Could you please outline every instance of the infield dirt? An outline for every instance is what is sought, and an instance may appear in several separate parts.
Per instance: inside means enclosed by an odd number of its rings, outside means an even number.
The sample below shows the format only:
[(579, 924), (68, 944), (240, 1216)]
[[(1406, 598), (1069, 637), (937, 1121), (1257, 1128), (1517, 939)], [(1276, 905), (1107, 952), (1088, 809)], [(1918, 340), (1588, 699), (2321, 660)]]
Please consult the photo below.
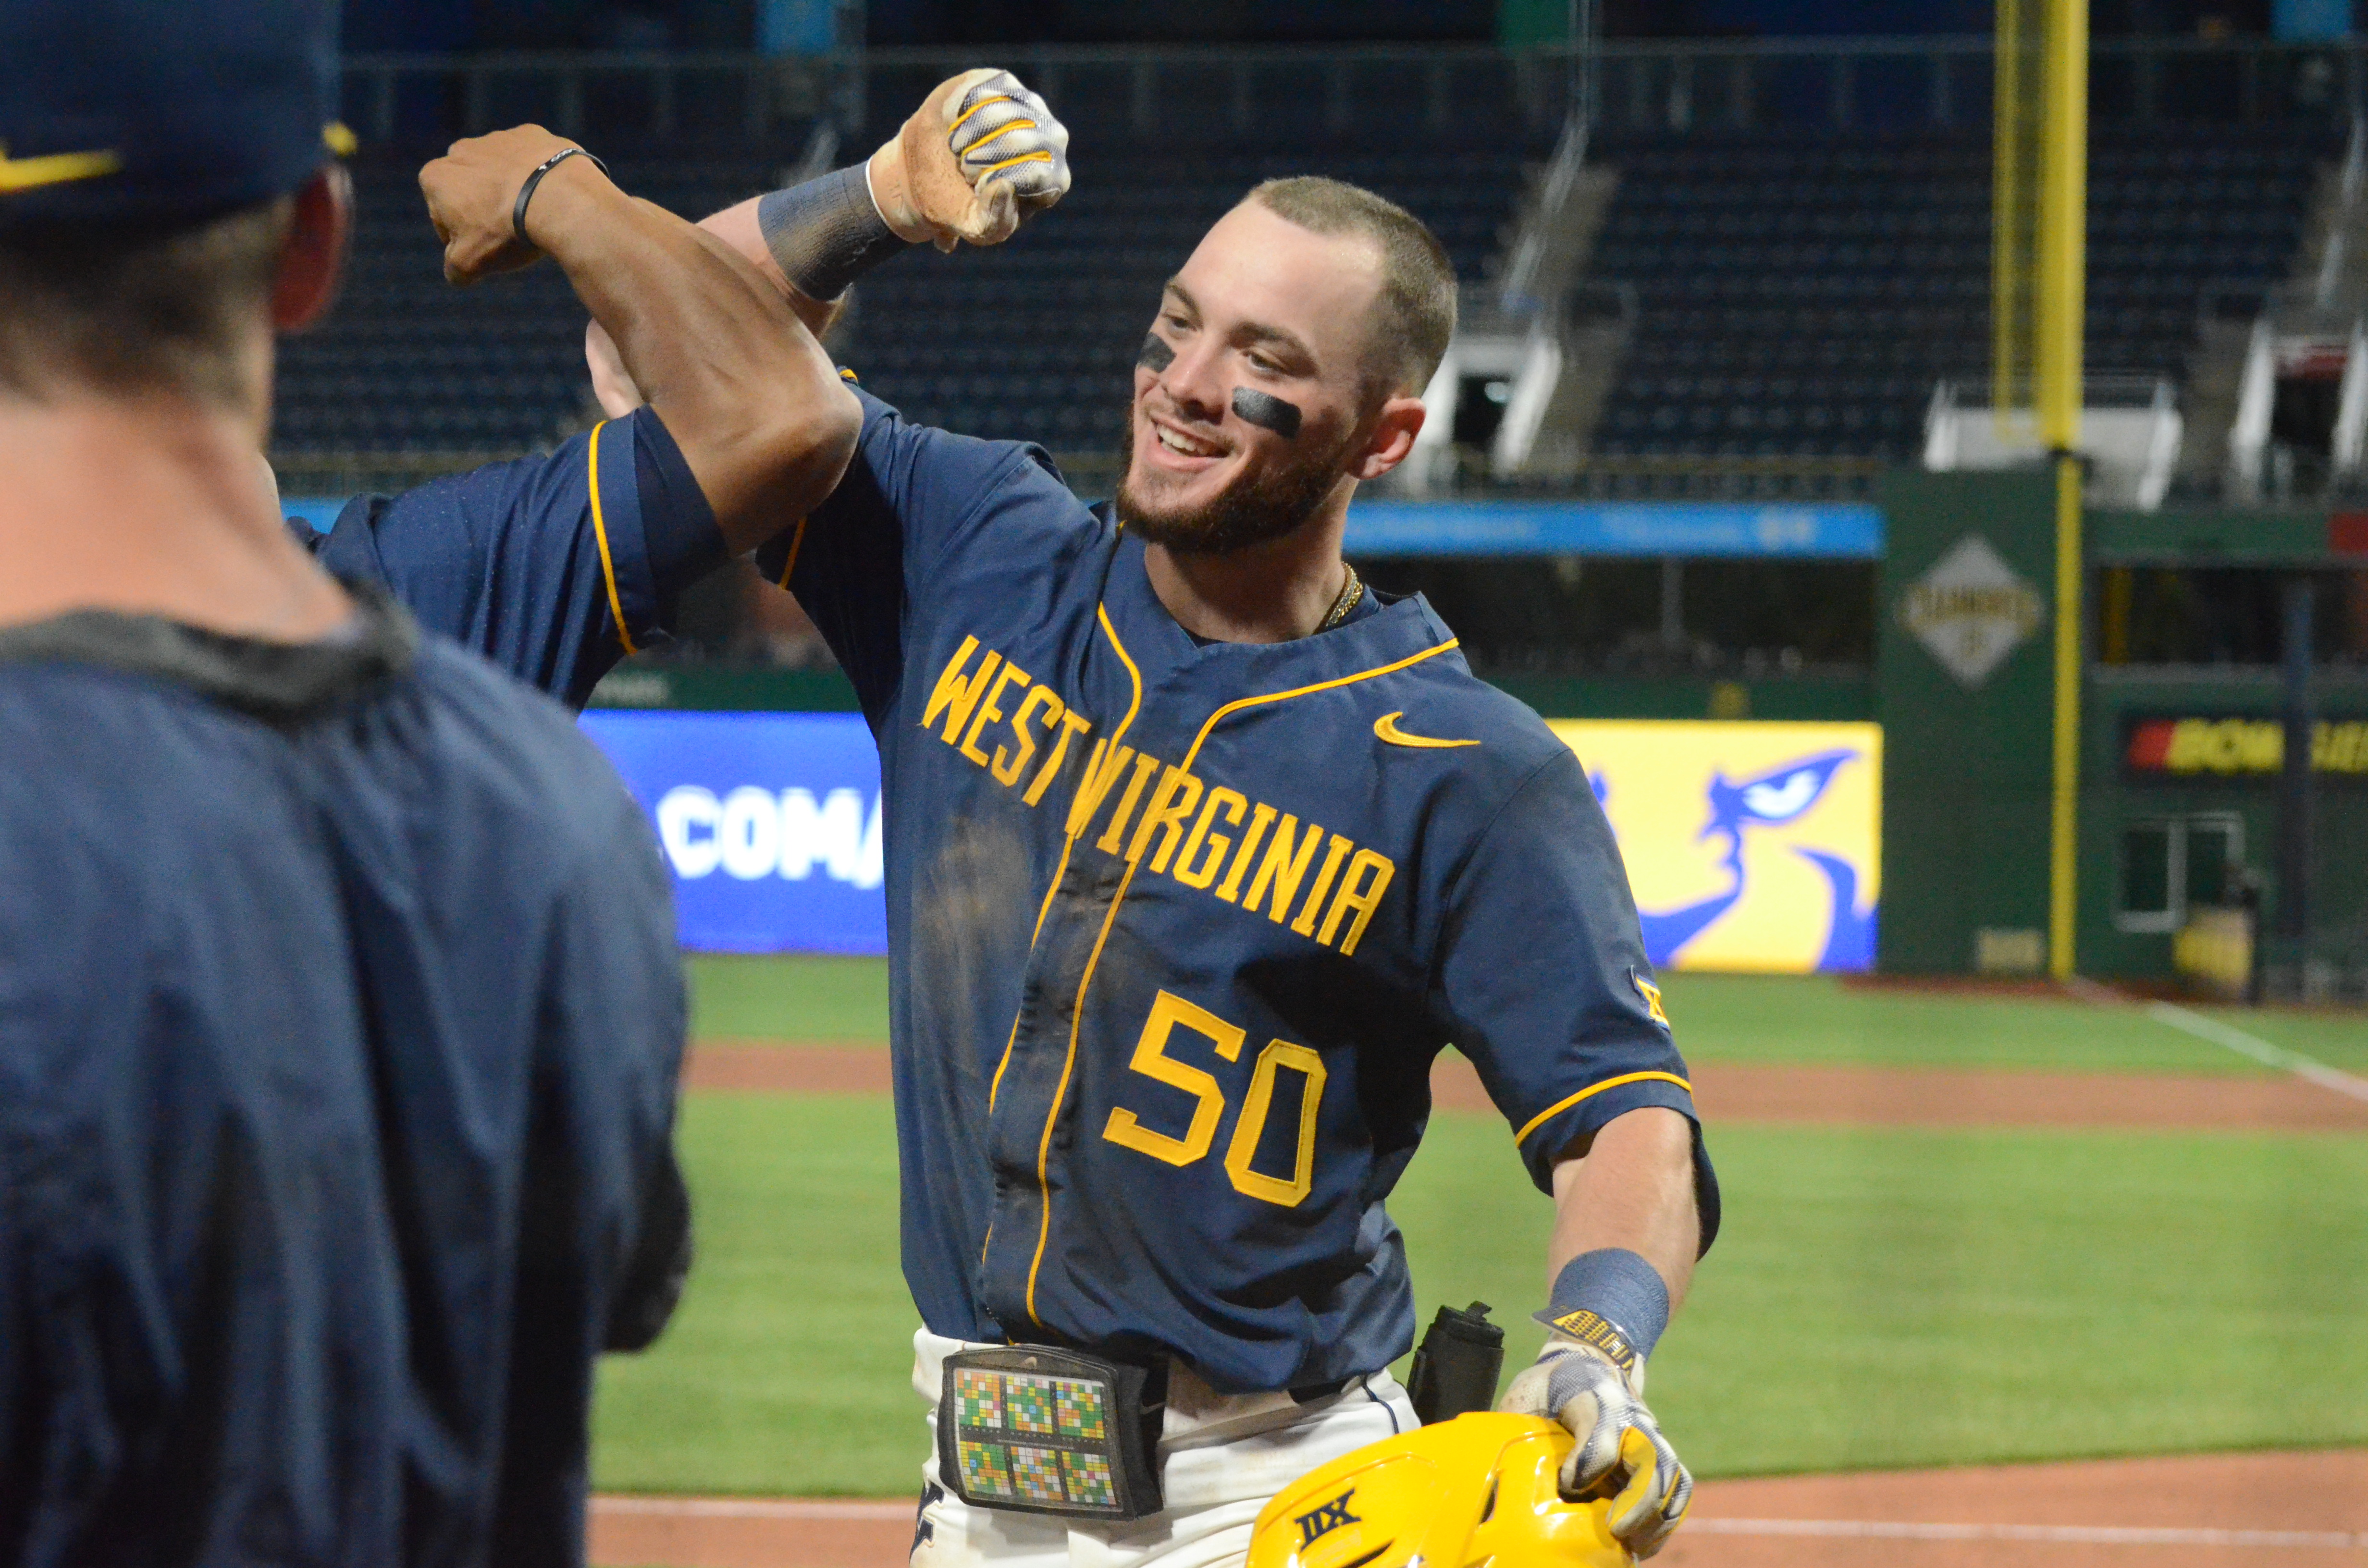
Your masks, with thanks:
[[(1710, 1064), (1698, 1065), (1692, 1081), (1705, 1120), (1914, 1127), (2066, 1127), (2317, 1132), (2368, 1132), (2368, 1102), (2350, 1099), (2285, 1074), (2060, 1074), (2003, 1069)], [(806, 1094), (886, 1094), (890, 1088), (888, 1053), (878, 1047), (780, 1045), (715, 1041), (696, 1046), (686, 1069), (685, 1086), (696, 1090)], [(1445, 1109), (1494, 1111), (1471, 1065), (1458, 1055), (1441, 1055), (1432, 1075), (1435, 1104)]]
[[(1689, 1522), (1655, 1563), (1659, 1568), (1991, 1568), (2009, 1562), (2033, 1568), (2355, 1568), (2368, 1561), (2368, 1451), (2340, 1451), (2163, 1458), (1710, 1482), (1702, 1485)], [(602, 1496), (591, 1505), (591, 1561), (604, 1568), (890, 1568), (903, 1562), (912, 1536), (910, 1504)]]

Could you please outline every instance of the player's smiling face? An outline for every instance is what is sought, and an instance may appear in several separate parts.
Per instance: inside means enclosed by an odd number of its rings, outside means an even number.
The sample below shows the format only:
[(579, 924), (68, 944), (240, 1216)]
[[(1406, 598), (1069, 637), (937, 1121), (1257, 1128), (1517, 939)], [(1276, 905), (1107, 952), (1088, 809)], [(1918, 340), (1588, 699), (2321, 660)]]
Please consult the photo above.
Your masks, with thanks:
[(1128, 471), (1119, 493), (1123, 515), (1147, 538), (1174, 549), (1229, 551), (1297, 528), (1352, 476), (1376, 398), (1366, 368), (1383, 274), (1375, 247), (1360, 236), (1317, 234), (1248, 201), (1218, 221), (1167, 287), (1134, 374)]

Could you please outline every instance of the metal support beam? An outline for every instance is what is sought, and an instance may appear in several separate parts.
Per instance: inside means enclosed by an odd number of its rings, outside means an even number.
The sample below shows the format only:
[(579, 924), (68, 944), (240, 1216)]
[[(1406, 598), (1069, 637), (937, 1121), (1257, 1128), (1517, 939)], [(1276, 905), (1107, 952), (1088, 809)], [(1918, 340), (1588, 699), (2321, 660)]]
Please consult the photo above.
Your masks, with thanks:
[(2278, 879), (2274, 929), (2290, 947), (2299, 986), (2308, 960), (2315, 853), (2315, 803), (2313, 744), (2317, 726), (2312, 690), (2315, 593), (2311, 578), (2296, 575), (2283, 585), (2283, 750), (2279, 802)]

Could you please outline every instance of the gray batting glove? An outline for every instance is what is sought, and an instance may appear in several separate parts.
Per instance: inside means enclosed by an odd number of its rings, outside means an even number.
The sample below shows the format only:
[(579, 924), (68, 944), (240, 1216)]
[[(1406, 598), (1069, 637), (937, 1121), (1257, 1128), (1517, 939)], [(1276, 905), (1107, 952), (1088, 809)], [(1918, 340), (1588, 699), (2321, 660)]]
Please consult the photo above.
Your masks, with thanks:
[(972, 85), (960, 98), (949, 141), (965, 176), (977, 190), (998, 185), (1011, 189), (1022, 210), (1032, 211), (1053, 205), (1072, 186), (1067, 155), (1070, 134), (1042, 98), (1008, 72), (995, 71)]
[(1556, 1420), (1572, 1432), (1577, 1441), (1559, 1473), (1564, 1494), (1576, 1498), (1612, 1494), (1606, 1524), (1613, 1536), (1639, 1560), (1652, 1557), (1676, 1530), (1690, 1505), (1693, 1483), (1641, 1398), (1642, 1363), (1638, 1365), (1634, 1388), (1610, 1358), (1594, 1348), (1557, 1334), (1550, 1337), (1536, 1362), (1518, 1375), (1500, 1402), (1499, 1410)]
[(1042, 100), (1007, 71), (979, 68), (941, 83), (871, 164), (872, 194), (882, 217), (902, 238), (930, 241), (948, 251), (959, 241), (982, 245), (1000, 243), (1017, 230), (1022, 217), (1053, 205), (1070, 188), (1069, 134)]

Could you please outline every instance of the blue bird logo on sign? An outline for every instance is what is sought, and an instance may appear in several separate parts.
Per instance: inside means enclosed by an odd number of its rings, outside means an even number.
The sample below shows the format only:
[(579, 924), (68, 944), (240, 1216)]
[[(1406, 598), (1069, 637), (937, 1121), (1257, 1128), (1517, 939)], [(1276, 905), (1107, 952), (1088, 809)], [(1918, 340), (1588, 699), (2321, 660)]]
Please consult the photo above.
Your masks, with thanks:
[[(1555, 726), (1586, 760), (1591, 785), (1613, 823), (1634, 884), (1647, 957), (1656, 965), (1808, 971), (1863, 970), (1873, 964), (1876, 915), (1872, 897), (1878, 731), (1866, 724), (1563, 723)], [(1799, 741), (1856, 739), (1865, 732), (1867, 743), (1800, 749)], [(1784, 869), (1788, 863), (1812, 871), (1811, 881)]]

